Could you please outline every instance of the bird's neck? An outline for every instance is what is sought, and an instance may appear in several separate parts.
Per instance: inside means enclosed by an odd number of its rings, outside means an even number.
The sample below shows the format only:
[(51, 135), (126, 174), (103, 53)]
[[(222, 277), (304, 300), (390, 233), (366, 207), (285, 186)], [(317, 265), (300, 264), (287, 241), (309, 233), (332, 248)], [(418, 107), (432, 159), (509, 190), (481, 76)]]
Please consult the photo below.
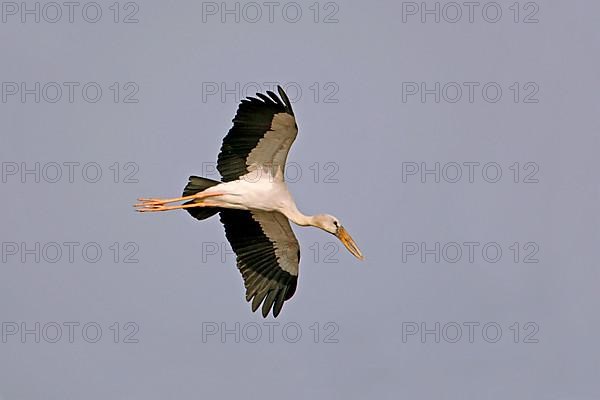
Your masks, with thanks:
[(315, 226), (314, 216), (305, 215), (298, 210), (297, 207), (294, 206), (287, 209), (283, 212), (286, 217), (290, 220), (297, 225), (302, 226)]

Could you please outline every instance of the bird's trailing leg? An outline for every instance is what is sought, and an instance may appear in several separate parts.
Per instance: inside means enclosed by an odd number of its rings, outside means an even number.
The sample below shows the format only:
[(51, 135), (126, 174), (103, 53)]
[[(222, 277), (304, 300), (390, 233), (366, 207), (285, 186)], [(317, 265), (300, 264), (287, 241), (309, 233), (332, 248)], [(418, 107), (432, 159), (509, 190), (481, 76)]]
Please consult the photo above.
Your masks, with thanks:
[(164, 205), (164, 204), (194, 199), (198, 198), (201, 193), (197, 193), (192, 195), (175, 198), (166, 199), (152, 198), (138, 198), (138, 201), (140, 201), (143, 203), (138, 203), (133, 206), (147, 205), (151, 204)]
[[(197, 207), (216, 206), (216, 204), (207, 204), (204, 199), (221, 195), (224, 193), (198, 193), (193, 195), (167, 199), (147, 198), (139, 198), (140, 203), (133, 204), (137, 211), (142, 212), (152, 212), (165, 211), (177, 209), (183, 209)], [(194, 203), (189, 203), (168, 206), (166, 204), (178, 202), (188, 200)]]

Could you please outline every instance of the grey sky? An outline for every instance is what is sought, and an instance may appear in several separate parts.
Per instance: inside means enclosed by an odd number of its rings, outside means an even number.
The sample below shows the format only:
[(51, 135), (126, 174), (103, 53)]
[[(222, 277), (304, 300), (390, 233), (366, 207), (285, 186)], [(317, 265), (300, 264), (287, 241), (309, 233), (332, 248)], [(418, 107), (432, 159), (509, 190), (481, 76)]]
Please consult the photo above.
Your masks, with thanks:
[[(598, 172), (599, 6), (597, 2), (480, 2), (472, 7), (427, 1), (425, 14), (419, 2), (341, 2), (252, 4), (228, 2), (225, 14), (221, 2), (144, 2), (101, 5), (102, 15), (88, 2), (70, 9), (39, 2), (39, 23), (17, 3), (3, 2), (0, 26), (1, 142), (2, 269), (0, 283), (0, 400), (22, 399), (295, 398), (592, 399), (600, 397), (598, 330)], [(179, 195), (191, 174), (211, 177), (221, 141), (230, 126), (240, 96), (272, 88), (270, 82), (283, 83), (292, 99), (300, 131), (289, 157), (290, 189), (303, 213), (333, 213), (345, 224), (367, 258), (360, 263), (329, 235), (316, 229), (294, 227), (302, 252), (298, 290), (275, 321), (251, 312), (218, 217), (200, 223), (183, 212), (139, 216), (131, 207), (137, 197)]]

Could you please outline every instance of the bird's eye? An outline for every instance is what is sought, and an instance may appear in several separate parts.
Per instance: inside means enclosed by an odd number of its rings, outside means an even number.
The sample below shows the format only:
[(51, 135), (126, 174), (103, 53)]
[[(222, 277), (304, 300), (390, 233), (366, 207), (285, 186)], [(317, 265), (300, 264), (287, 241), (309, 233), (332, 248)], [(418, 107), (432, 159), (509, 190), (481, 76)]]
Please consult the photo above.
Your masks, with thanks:
[(334, 224), (336, 228), (340, 226), (339, 225), (337, 221), (333, 221)]

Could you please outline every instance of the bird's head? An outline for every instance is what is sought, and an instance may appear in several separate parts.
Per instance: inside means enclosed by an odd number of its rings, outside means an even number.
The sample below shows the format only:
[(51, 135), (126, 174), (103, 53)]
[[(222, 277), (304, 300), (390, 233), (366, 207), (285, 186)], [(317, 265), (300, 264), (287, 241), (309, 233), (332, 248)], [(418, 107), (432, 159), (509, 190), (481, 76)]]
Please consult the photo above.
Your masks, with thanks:
[(313, 217), (316, 226), (336, 236), (345, 246), (351, 254), (352, 254), (357, 258), (363, 260), (364, 258), (360, 250), (350, 235), (335, 216), (324, 214), (319, 214)]

